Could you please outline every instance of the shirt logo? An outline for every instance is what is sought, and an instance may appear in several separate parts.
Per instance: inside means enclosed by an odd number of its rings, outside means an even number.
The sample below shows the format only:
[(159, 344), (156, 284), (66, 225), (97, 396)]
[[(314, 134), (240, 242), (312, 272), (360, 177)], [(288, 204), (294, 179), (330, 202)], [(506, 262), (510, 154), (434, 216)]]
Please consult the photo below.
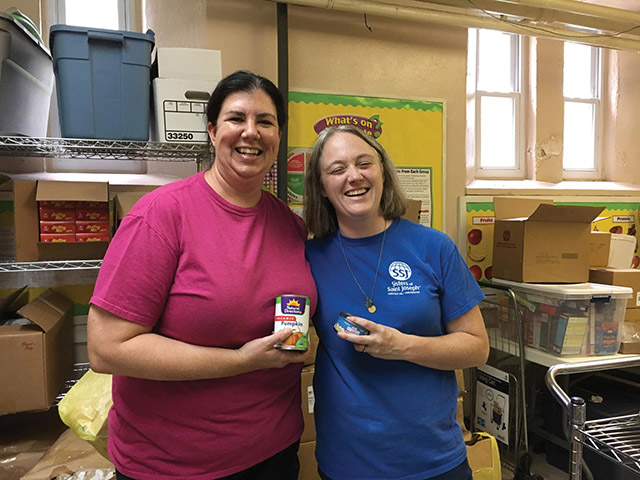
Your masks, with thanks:
[(389, 267), (388, 271), (391, 277), (396, 280), (406, 281), (411, 277), (412, 271), (408, 264), (400, 261), (393, 261)]

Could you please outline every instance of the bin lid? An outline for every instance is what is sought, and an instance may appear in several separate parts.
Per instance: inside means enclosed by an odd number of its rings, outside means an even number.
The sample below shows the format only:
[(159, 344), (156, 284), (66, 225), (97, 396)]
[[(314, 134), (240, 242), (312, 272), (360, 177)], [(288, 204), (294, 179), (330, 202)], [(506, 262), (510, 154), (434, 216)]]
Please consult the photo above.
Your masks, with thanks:
[(41, 39), (38, 38), (21, 23), (14, 16), (9, 13), (4, 12), (0, 12), (0, 28), (15, 29), (39, 46), (47, 55), (47, 56), (51, 57), (49, 49), (42, 43)]
[(50, 27), (50, 35), (49, 42), (51, 47), (54, 40), (54, 36), (57, 32), (90, 34), (110, 36), (120, 35), (124, 38), (125, 37), (140, 40), (148, 41), (155, 44), (155, 33), (150, 28), (146, 33), (132, 32), (133, 31), (118, 30), (102, 29), (90, 27), (86, 27), (63, 24), (55, 24)]
[(560, 297), (566, 299), (576, 299), (605, 297), (626, 298), (632, 297), (633, 289), (629, 287), (625, 287), (592, 283), (562, 284), (540, 284), (516, 282), (495, 278), (491, 279), (495, 284), (508, 287), (517, 292), (524, 292), (555, 297)]

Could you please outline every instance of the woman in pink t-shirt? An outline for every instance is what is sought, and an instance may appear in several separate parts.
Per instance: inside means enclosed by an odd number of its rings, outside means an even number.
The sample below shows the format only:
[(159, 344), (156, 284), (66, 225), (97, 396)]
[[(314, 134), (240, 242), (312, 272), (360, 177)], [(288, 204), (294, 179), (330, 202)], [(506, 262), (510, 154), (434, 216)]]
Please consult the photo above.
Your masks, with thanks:
[(316, 287), (304, 256), (304, 242), (308, 235), (302, 220), (282, 202), (261, 188), (264, 177), (275, 161), (287, 111), (282, 95), (271, 81), (241, 70), (220, 81), (209, 101), (207, 111), (209, 137), (216, 151), (211, 169), (159, 188), (143, 197), (122, 222), (107, 251), (94, 290), (88, 320), (88, 345), (90, 365), (94, 371), (113, 374), (113, 407), (109, 414), (109, 455), (117, 470), (117, 479), (127, 480), (297, 479), (299, 467), (297, 449), (303, 427), (300, 403), (300, 371), (309, 354), (273, 348), (290, 334), (290, 329), (272, 333), (276, 297), (286, 293), (310, 297), (312, 315), (317, 301)]

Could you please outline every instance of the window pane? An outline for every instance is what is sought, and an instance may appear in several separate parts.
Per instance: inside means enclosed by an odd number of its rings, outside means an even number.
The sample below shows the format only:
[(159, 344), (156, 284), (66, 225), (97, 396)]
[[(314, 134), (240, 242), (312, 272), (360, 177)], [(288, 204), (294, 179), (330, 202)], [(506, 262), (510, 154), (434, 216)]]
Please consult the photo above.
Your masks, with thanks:
[(489, 30), (479, 30), (478, 86), (479, 90), (498, 92), (511, 92), (515, 91), (513, 83), (511, 66), (513, 59), (513, 54), (511, 46), (512, 39), (512, 35), (501, 32)]
[(513, 98), (494, 97), (482, 96), (481, 101), (481, 136), (480, 143), (481, 147), (480, 160), (481, 168), (515, 168), (516, 164), (515, 153), (515, 103)]
[(594, 47), (569, 42), (565, 42), (564, 47), (564, 96), (574, 98), (595, 98), (594, 89), (592, 83), (593, 76), (592, 55)]
[(118, 4), (118, 0), (65, 0), (65, 8), (66, 24), (70, 25), (100, 28), (116, 30), (119, 29)]
[(594, 153), (595, 149), (594, 132), (594, 120), (595, 106), (590, 103), (570, 102), (565, 102), (564, 121), (564, 144), (563, 163), (564, 169), (569, 169), (586, 170), (595, 168), (595, 162)]

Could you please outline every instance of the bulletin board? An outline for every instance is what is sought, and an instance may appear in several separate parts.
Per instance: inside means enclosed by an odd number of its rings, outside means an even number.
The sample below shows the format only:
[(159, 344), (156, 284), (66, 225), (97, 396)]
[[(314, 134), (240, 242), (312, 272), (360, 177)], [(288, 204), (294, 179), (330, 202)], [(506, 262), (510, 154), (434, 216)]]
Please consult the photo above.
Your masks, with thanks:
[[(492, 279), (494, 215), (493, 197), (487, 196), (467, 196), (460, 198), (458, 209), (459, 230), (458, 246), (473, 274), (479, 280), (487, 280)], [(637, 230), (640, 226), (639, 214), (640, 206), (640, 197), (580, 197), (578, 201), (576, 197), (560, 196), (556, 197), (543, 197), (553, 199), (554, 204), (565, 205), (598, 206), (604, 209), (597, 219), (591, 225), (591, 230), (631, 235), (637, 237)]]
[(398, 169), (401, 184), (408, 198), (422, 201), (420, 223), (442, 230), (444, 187), (444, 103), (440, 101), (429, 101), (299, 92), (289, 92), (288, 154), (287, 190), (289, 203), (294, 208), (301, 208), (303, 200), (303, 180), (312, 147), (319, 133), (329, 126), (348, 124), (357, 126), (376, 139), (386, 150)]

